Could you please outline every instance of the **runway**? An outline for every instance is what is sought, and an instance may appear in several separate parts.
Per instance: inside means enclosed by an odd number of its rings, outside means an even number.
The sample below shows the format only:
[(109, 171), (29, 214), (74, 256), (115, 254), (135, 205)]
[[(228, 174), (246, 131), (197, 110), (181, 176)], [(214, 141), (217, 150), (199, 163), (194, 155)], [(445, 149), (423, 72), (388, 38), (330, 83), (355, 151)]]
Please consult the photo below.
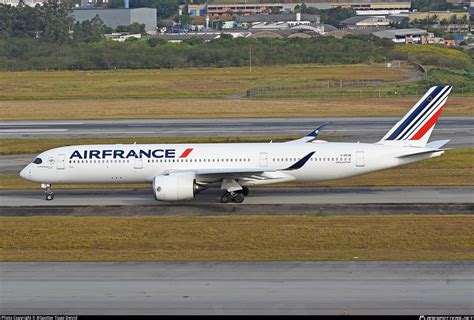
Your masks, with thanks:
[[(275, 204), (279, 205), (290, 204), (362, 204), (405, 203), (409, 204), (420, 203), (474, 203), (474, 186), (465, 187), (359, 187), (337, 188), (253, 188), (243, 204)], [(151, 189), (132, 190), (56, 190), (54, 201), (45, 201), (43, 190), (5, 191), (0, 191), (0, 203), (5, 206), (128, 206), (154, 205), (158, 206), (181, 205), (204, 205), (216, 203), (220, 198), (221, 190), (209, 190), (201, 193), (191, 200), (171, 202), (164, 202), (155, 200)]]
[(359, 187), (337, 188), (254, 188), (242, 204), (220, 204), (220, 190), (209, 190), (199, 194), (193, 200), (172, 202), (162, 202), (156, 201), (150, 189), (130, 190), (56, 190), (54, 201), (45, 201), (43, 190), (12, 190), (0, 192), (0, 215), (8, 216), (25, 215), (175, 215), (269, 214), (437, 214), (470, 214), (474, 213), (474, 186), (465, 187)]
[(7, 314), (241, 314), (422, 314), (470, 314), (474, 313), (474, 262), (468, 261), (424, 262), (266, 262), (234, 263), (0, 263), (1, 291), (0, 301), (2, 313)]
[[(314, 129), (320, 124), (327, 121), (331, 123), (322, 132), (322, 136), (329, 141), (366, 142), (377, 142), (400, 119), (396, 117), (338, 117), (334, 118), (291, 118), (287, 119), (277, 118), (227, 119), (187, 119), (135, 120), (111, 120), (57, 121), (0, 121), (0, 138), (69, 138), (114, 137), (118, 138), (151, 137), (224, 137), (265, 136), (270, 140), (272, 136), (293, 135), (302, 136)], [(433, 133), (431, 140), (441, 139), (452, 139), (448, 147), (474, 146), (474, 117), (441, 117)]]

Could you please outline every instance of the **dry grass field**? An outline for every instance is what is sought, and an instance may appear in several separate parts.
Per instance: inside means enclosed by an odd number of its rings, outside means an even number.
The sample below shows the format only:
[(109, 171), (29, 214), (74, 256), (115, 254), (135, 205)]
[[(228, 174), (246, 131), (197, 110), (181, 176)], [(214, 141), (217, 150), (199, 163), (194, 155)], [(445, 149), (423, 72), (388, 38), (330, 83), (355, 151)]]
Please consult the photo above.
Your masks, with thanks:
[[(86, 99), (68, 100), (52, 100), (24, 101), (20, 100), (0, 101), (0, 120), (29, 120), (90, 119), (146, 119), (175, 118), (244, 118), (267, 117), (322, 117), (345, 116), (403, 116), (418, 99), (414, 98), (358, 99), (324, 98), (322, 99), (267, 99), (263, 100), (245, 99), (144, 99), (90, 100)], [(447, 106), (443, 112), (443, 116), (466, 115), (470, 116), (474, 115), (474, 97), (450, 97)]]
[(474, 217), (469, 215), (450, 216), (424, 215), (420, 216), (236, 216), (210, 217), (0, 217), (0, 233), (1, 261), (228, 261), (281, 260), (474, 260)]
[(396, 81), (408, 79), (409, 68), (387, 69), (383, 64), (359, 65), (300, 65), (253, 67), (251, 73), (247, 67), (224, 68), (193, 68), (171, 69), (96, 71), (66, 71), (44, 72), (0, 72), (0, 100), (79, 99), (153, 98), (184, 98), (225, 97), (238, 94), (243, 94), (247, 89), (258, 86), (292, 86), (310, 83), (323, 80), (377, 80)]
[[(385, 115), (402, 116), (418, 98), (365, 98), (355, 97), (294, 98), (290, 99), (284, 95), (278, 98), (256, 99), (242, 99), (248, 89), (256, 87), (297, 87), (314, 84), (319, 81), (332, 80), (374, 80), (395, 81), (406, 80), (409, 76), (410, 70), (406, 67), (389, 69), (380, 64), (360, 65), (296, 65), (253, 68), (251, 74), (247, 68), (204, 68), (98, 71), (8, 72), (0, 72), (0, 120), (106, 119), (189, 118), (271, 117), (340, 116), (376, 116)], [(444, 115), (474, 115), (474, 97), (451, 97)]]
[[(474, 149), (470, 148), (463, 149), (455, 149), (447, 151), (443, 156), (412, 164), (370, 174), (347, 179), (317, 183), (279, 184), (273, 186), (275, 187), (308, 186), (325, 187), (378, 186), (470, 186), (474, 185)], [(20, 178), (18, 174), (0, 174), (0, 190), (29, 189), (39, 189), (39, 184), (26, 181)], [(150, 185), (146, 184), (128, 185), (124, 184), (100, 185), (58, 185), (53, 186), (57, 189), (68, 188), (101, 188), (114, 189), (150, 188)]]

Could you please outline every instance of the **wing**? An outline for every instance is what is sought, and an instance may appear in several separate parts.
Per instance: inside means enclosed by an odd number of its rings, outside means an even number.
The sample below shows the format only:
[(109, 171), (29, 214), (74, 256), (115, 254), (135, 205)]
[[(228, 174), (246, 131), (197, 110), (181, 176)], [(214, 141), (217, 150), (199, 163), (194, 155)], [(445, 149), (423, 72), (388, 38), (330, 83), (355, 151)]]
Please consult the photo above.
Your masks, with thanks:
[(215, 168), (197, 169), (175, 170), (169, 170), (163, 173), (163, 175), (171, 175), (185, 173), (194, 173), (198, 182), (206, 183), (223, 181), (224, 179), (231, 180), (244, 181), (255, 185), (260, 184), (268, 184), (271, 179), (271, 183), (292, 181), (294, 178), (289, 172), (302, 168), (315, 152), (310, 152), (304, 157), (300, 159), (292, 165), (286, 168), (279, 169), (263, 168)]

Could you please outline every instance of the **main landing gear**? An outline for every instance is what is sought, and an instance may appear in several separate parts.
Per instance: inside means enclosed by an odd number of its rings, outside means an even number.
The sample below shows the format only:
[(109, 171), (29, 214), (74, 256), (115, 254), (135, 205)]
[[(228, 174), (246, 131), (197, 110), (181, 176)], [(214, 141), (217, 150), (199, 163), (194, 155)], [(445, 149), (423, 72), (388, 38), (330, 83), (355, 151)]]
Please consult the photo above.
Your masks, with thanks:
[(45, 188), (45, 199), (49, 201), (53, 200), (54, 198), (54, 193), (51, 188), (51, 185), (49, 184), (42, 184), (41, 186), (44, 190)]
[(249, 189), (246, 187), (241, 188), (243, 189), (234, 192), (230, 192), (226, 191), (221, 197), (221, 202), (224, 203), (234, 202), (235, 203), (242, 203), (247, 195), (249, 194)]

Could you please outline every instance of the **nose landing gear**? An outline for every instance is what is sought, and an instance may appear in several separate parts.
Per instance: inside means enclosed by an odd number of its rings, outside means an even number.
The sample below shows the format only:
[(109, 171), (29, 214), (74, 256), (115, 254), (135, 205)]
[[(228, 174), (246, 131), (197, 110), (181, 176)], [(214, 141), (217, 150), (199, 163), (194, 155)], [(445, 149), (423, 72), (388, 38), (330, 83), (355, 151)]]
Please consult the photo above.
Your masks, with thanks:
[(53, 200), (54, 198), (54, 193), (51, 188), (51, 185), (49, 184), (41, 184), (41, 188), (45, 189), (45, 199), (49, 201)]
[(47, 192), (45, 196), (46, 200), (50, 201), (54, 199), (54, 194), (51, 190), (50, 192)]

